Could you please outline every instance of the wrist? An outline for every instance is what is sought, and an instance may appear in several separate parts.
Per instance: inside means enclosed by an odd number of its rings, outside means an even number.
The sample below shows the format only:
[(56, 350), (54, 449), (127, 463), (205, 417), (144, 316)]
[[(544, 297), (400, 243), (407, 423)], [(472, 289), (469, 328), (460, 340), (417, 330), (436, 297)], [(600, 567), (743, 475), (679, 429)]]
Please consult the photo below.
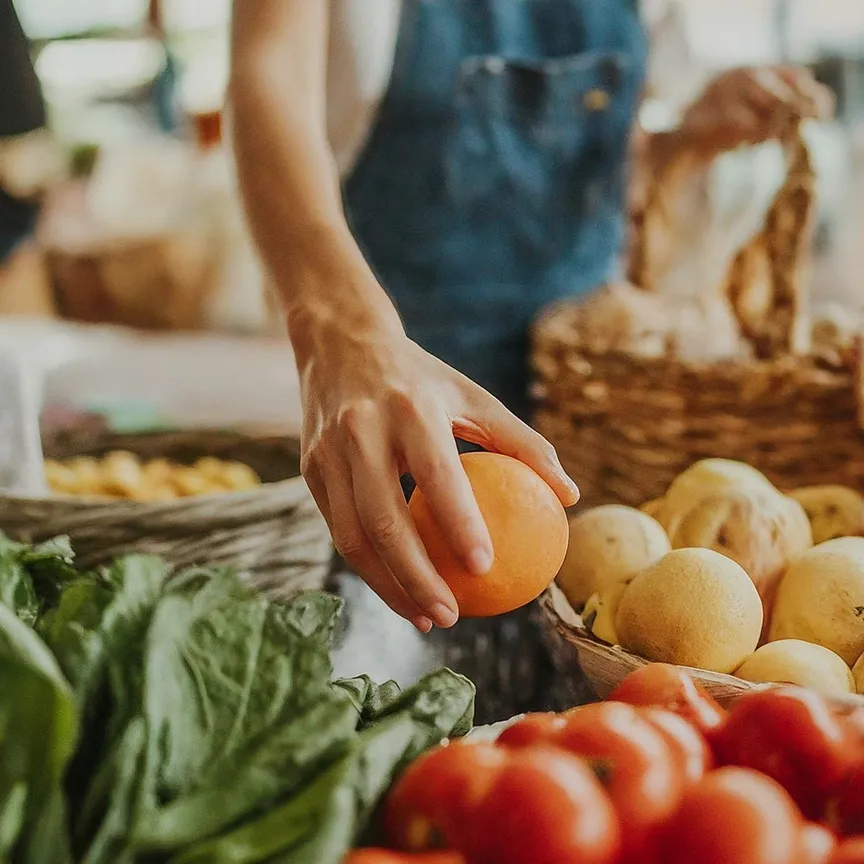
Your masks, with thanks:
[(293, 347), (298, 369), (302, 375), (312, 363), (323, 360), (329, 363), (352, 362), (349, 357), (371, 346), (405, 338), (404, 328), (394, 308), (388, 301), (389, 308), (377, 309), (361, 304), (354, 304), (349, 308), (341, 304), (336, 305), (319, 302), (310, 302), (296, 307), (286, 318), (289, 337)]
[(293, 256), (290, 272), (276, 279), (276, 284), (283, 307), (288, 334), (293, 346), (298, 366), (301, 371), (318, 355), (331, 357), (353, 343), (358, 344), (372, 340), (404, 336), (404, 329), (395, 307), (378, 282), (346, 227), (344, 234), (338, 230), (322, 231)]

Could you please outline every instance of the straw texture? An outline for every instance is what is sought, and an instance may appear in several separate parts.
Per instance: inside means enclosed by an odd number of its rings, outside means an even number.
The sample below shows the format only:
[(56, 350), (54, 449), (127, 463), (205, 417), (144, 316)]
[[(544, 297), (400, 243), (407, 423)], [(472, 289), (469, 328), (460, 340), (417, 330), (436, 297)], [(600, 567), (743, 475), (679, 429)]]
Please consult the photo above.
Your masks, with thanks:
[(186, 464), (206, 455), (243, 462), (253, 468), (265, 482), (263, 486), (244, 492), (197, 496), (165, 502), (105, 501), (62, 497), (28, 498), (8, 495), (0, 496), (0, 529), (16, 539), (37, 542), (59, 535), (69, 535), (81, 566), (90, 568), (107, 563), (120, 555), (135, 552), (158, 554), (177, 567), (199, 564), (230, 565), (247, 572), (253, 585), (281, 596), (323, 585), (330, 568), (332, 549), (328, 529), (299, 473), (299, 445), (282, 437), (260, 438), (225, 432), (202, 430), (198, 431), (122, 436), (96, 432), (57, 435), (45, 442), (46, 455), (59, 459), (77, 455), (100, 455), (113, 450), (127, 450), (145, 458), (165, 457)]

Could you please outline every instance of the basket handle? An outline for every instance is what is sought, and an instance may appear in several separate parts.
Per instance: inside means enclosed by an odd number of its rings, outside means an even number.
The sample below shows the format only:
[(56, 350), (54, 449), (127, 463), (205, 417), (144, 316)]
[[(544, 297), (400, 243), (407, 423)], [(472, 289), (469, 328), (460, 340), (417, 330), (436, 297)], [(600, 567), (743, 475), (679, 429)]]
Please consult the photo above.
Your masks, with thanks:
[(857, 408), (857, 418), (859, 427), (864, 431), (864, 333), (859, 332), (854, 337), (851, 361), (853, 380), (853, 386), (855, 401)]
[(791, 137), (783, 142), (787, 157), (787, 175), (768, 210), (762, 230), (735, 256), (728, 274), (725, 291), (739, 324), (743, 336), (749, 340), (757, 357), (765, 359), (804, 353), (809, 349), (809, 300), (806, 289), (806, 267), (809, 262), (815, 210), (815, 175), (808, 146), (799, 127)]

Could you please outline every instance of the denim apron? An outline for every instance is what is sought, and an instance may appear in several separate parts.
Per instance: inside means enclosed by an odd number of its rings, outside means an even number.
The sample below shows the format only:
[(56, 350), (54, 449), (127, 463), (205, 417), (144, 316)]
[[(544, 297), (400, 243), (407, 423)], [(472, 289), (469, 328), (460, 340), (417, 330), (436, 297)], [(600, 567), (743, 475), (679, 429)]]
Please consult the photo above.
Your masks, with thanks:
[[(362, 249), (398, 308), (411, 339), (489, 390), (520, 416), (528, 416), (528, 331), (538, 311), (552, 301), (588, 291), (616, 274), (624, 236), (625, 171), (629, 137), (645, 74), (647, 43), (634, 0), (405, 0), (391, 83), (369, 142), (343, 191), (346, 212)], [(493, 722), (523, 711), (574, 704), (576, 694), (553, 695), (555, 676), (526, 609), (496, 620), (460, 622), (453, 631), (437, 633), (439, 660), (473, 678), (478, 685), (477, 722)]]
[(616, 274), (623, 240), (625, 173), (629, 136), (644, 77), (647, 44), (634, 0), (405, 0), (391, 83), (368, 145), (344, 188), (346, 210), (356, 236), (374, 270), (399, 309), (409, 335), (423, 347), (491, 391), (521, 416), (528, 414), (528, 328), (539, 309), (556, 299), (588, 291)]

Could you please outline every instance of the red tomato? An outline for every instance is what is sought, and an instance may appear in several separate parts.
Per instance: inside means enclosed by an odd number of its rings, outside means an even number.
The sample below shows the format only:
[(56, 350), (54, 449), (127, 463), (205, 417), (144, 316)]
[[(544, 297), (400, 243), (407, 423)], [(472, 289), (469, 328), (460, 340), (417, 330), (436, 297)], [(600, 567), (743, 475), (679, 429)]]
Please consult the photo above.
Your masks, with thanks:
[(525, 747), (550, 742), (567, 725), (564, 715), (552, 713), (533, 713), (525, 716), (514, 724), (507, 727), (501, 732), (497, 740), (498, 744), (509, 747)]
[[(637, 856), (647, 857), (657, 826), (673, 811), (681, 797), (684, 785), (682, 769), (663, 733), (640, 715), (632, 706), (616, 702), (606, 702), (582, 707), (562, 715), (566, 723), (546, 737), (548, 743), (590, 761), (613, 802), (625, 829), (623, 840), (625, 857)], [(532, 734), (521, 731), (518, 723), (500, 736), (499, 743), (504, 746), (518, 747), (533, 744)]]
[(835, 798), (828, 807), (828, 815), (831, 826), (843, 836), (864, 835), (864, 761), (857, 764)]
[(612, 805), (590, 768), (582, 761), (553, 748), (539, 745), (510, 752), (507, 766), (499, 773), (486, 798), (477, 811), (473, 824), (476, 834), (466, 858), (474, 864), (561, 864), (568, 861), (583, 864), (617, 864), (620, 847), (620, 827)]
[(806, 858), (806, 864), (827, 864), (836, 845), (836, 838), (828, 829), (815, 823), (806, 823), (802, 830), (801, 842)]
[(773, 778), (786, 789), (808, 818), (818, 820), (823, 816), (828, 799), (850, 773), (855, 749), (850, 740), (848, 731), (818, 694), (798, 687), (783, 688), (749, 693), (740, 699), (715, 737), (715, 752), (720, 763), (752, 768)]
[(708, 775), (700, 782), (686, 791), (680, 807), (664, 828), (660, 859), (666, 864), (803, 864), (807, 859), (802, 842), (802, 823), (800, 815), (790, 798), (780, 786), (770, 779), (751, 770), (736, 768), (723, 768)]
[(446, 848), (463, 848), (467, 833), (472, 830), (473, 815), (508, 758), (506, 753), (490, 743), (453, 742), (431, 750), (412, 763), (400, 777), (384, 802), (383, 815), (384, 840), (393, 848), (413, 851)]
[(609, 696), (609, 701), (618, 701), (637, 706), (648, 706), (666, 709), (685, 718), (707, 736), (723, 722), (726, 712), (694, 679), (687, 671), (679, 667), (667, 664), (653, 663), (642, 667), (628, 675)]
[(829, 864), (864, 864), (864, 839), (863, 837), (849, 839), (838, 845), (829, 860)]
[(465, 864), (464, 858), (460, 854), (453, 852), (407, 853), (374, 848), (353, 850), (344, 861), (343, 864)]
[(640, 715), (662, 734), (677, 761), (682, 776), (686, 785), (698, 782), (713, 766), (713, 756), (706, 740), (693, 725), (681, 716), (666, 710), (651, 707), (639, 710)]
[(852, 710), (841, 714), (845, 722), (849, 724), (858, 731), (859, 735), (864, 739), (864, 708), (857, 707)]
[(855, 710), (840, 715), (840, 722), (848, 729), (850, 734), (855, 741), (857, 746), (864, 752), (864, 708), (856, 708)]

